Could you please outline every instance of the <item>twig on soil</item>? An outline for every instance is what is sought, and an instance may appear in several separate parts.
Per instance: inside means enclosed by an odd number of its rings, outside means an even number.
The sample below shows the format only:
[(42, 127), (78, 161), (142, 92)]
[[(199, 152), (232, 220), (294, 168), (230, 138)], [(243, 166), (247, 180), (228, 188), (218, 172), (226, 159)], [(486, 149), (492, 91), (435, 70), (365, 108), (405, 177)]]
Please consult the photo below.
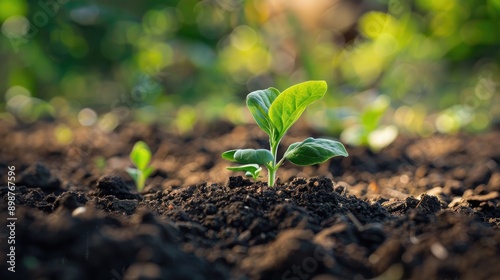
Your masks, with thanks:
[(423, 202), (427, 195), (426, 193), (423, 193), (421, 196), (420, 200), (416, 206), (415, 207), (416, 210), (421, 204)]

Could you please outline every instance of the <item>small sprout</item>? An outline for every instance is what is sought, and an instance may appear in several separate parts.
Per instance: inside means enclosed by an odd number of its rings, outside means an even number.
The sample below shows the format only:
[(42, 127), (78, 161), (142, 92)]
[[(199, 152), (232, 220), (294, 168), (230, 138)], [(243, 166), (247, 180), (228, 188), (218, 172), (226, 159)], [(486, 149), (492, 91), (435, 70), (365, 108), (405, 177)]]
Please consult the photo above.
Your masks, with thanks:
[(398, 129), (393, 125), (381, 126), (380, 123), (390, 104), (390, 98), (384, 95), (380, 95), (368, 105), (362, 111), (358, 118), (358, 124), (353, 125), (344, 130), (341, 134), (340, 137), (342, 141), (355, 146), (368, 146), (372, 151), (377, 152), (386, 147), (394, 141), (398, 135)]
[(343, 156), (347, 158), (348, 154), (342, 143), (327, 139), (316, 139), (310, 137), (301, 142), (291, 144), (281, 159), (277, 161), (277, 154), (279, 143), (289, 129), (300, 117), (308, 105), (323, 97), (327, 89), (326, 81), (309, 81), (292, 86), (280, 93), (276, 88), (255, 91), (247, 95), (246, 104), (259, 127), (269, 135), (270, 150), (262, 149), (244, 149), (232, 150), (222, 153), (222, 157), (227, 160), (239, 163), (244, 165), (236, 167), (229, 167), (228, 170), (239, 171), (245, 171), (247, 176), (249, 175), (256, 179), (261, 171), (261, 164), (268, 169), (268, 186), (274, 186), (277, 170), (286, 159), (294, 164), (304, 166), (322, 163), (335, 156)]
[(135, 144), (130, 154), (130, 159), (137, 168), (138, 169), (130, 168), (125, 169), (129, 174), (135, 181), (137, 190), (140, 192), (142, 191), (145, 185), (146, 180), (151, 174), (155, 168), (148, 166), (151, 160), (152, 155), (149, 147), (146, 143), (142, 141), (135, 142)]
[(101, 156), (99, 156), (95, 158), (94, 162), (95, 166), (98, 170), (102, 172), (106, 166), (106, 161), (105, 157)]

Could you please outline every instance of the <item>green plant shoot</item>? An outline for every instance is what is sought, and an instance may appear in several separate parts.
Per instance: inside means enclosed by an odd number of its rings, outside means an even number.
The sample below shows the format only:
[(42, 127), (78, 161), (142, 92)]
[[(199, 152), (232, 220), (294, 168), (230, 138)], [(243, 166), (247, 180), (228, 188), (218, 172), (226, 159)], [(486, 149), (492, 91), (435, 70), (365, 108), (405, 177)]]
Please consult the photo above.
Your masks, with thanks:
[(146, 143), (142, 141), (135, 142), (135, 144), (130, 154), (130, 159), (137, 168), (127, 168), (126, 170), (128, 173), (135, 181), (137, 190), (140, 192), (142, 191), (145, 185), (147, 179), (155, 169), (152, 167), (148, 166), (151, 160), (152, 155), (149, 147)]
[(316, 139), (310, 137), (301, 142), (291, 144), (281, 159), (277, 160), (278, 147), (282, 139), (291, 126), (298, 120), (308, 105), (323, 97), (327, 89), (326, 81), (308, 81), (290, 87), (280, 93), (276, 88), (254, 91), (247, 95), (246, 104), (257, 124), (269, 137), (270, 150), (262, 149), (244, 149), (230, 150), (221, 154), (224, 159), (245, 165), (227, 168), (234, 171), (245, 171), (247, 176), (257, 178), (263, 165), (268, 171), (268, 186), (275, 186), (276, 172), (285, 160), (300, 166), (304, 166), (322, 163), (335, 156), (343, 156), (347, 158), (348, 154), (342, 143), (327, 139)]
[(340, 138), (345, 143), (356, 146), (368, 146), (372, 151), (377, 152), (392, 143), (396, 138), (398, 134), (398, 130), (395, 125), (381, 126), (380, 123), (382, 118), (386, 112), (390, 105), (390, 98), (384, 95), (380, 95), (366, 106), (358, 117), (358, 123), (347, 128), (341, 133)]

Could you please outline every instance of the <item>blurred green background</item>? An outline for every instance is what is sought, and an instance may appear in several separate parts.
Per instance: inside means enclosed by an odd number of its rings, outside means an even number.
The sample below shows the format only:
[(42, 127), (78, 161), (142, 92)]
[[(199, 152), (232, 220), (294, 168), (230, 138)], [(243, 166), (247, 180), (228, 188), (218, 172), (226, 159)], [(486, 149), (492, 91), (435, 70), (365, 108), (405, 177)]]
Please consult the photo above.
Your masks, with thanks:
[[(93, 125), (110, 132), (123, 121), (160, 122), (182, 133), (188, 133), (196, 122), (225, 119), (238, 123), (251, 122), (251, 117), (244, 107), (244, 98), (248, 92), (273, 86), (281, 90), (296, 83), (308, 80), (326, 80), (330, 87), (324, 102), (317, 103), (307, 116), (311, 124), (326, 132), (337, 135), (344, 131), (343, 139), (349, 142), (381, 147), (395, 135), (402, 132), (418, 136), (461, 131), (476, 132), (487, 130), (500, 119), (500, 0), (465, 1), (397, 0), (344, 1), (326, 0), (282, 0), (138, 1), (0, 0), (1, 39), (0, 44), (0, 92), (5, 95), (0, 101), (0, 117), (7, 122), (31, 123), (43, 119), (72, 119), (83, 125)], [(374, 139), (387, 139), (376, 144)]]

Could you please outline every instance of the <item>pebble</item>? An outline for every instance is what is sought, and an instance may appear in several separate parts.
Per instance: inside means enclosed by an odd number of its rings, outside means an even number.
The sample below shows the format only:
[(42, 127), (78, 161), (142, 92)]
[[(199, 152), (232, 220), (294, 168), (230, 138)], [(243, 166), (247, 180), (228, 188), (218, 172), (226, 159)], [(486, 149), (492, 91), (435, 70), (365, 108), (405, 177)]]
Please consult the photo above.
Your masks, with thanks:
[(87, 210), (87, 208), (82, 206), (80, 207), (78, 207), (72, 211), (72, 215), (73, 217), (77, 217), (83, 215)]
[(447, 258), (448, 256), (448, 252), (446, 248), (440, 243), (438, 242), (436, 242), (432, 244), (430, 249), (432, 254), (437, 258), (441, 260), (443, 260)]

